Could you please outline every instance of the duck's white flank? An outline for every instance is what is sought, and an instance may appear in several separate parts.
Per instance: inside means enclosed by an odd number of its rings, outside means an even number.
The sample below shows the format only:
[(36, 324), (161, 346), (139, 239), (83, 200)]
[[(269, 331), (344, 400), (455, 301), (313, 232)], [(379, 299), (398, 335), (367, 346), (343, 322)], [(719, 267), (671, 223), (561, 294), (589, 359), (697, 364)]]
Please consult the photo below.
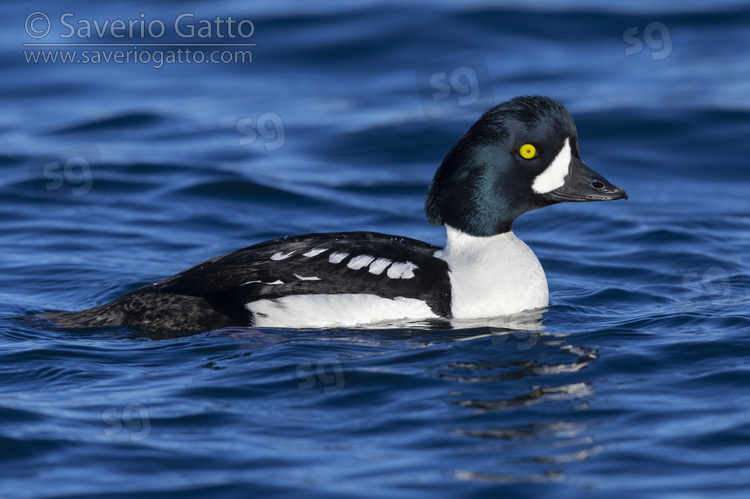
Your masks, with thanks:
[(275, 299), (264, 299), (249, 303), (244, 306), (254, 314), (254, 325), (258, 327), (297, 327), (302, 328), (347, 327), (407, 319), (419, 319), (436, 318), (436, 316), (425, 302), (420, 300), (400, 297), (393, 299), (384, 298), (369, 294), (319, 294), (315, 295), (291, 295)]
[(490, 237), (477, 237), (469, 235), (446, 225), (447, 234), (446, 247), (434, 255), (448, 262), (452, 293), (452, 314), (455, 319), (469, 319), (501, 316), (548, 306), (549, 299), (546, 276), (538, 259), (531, 249), (511, 231)]

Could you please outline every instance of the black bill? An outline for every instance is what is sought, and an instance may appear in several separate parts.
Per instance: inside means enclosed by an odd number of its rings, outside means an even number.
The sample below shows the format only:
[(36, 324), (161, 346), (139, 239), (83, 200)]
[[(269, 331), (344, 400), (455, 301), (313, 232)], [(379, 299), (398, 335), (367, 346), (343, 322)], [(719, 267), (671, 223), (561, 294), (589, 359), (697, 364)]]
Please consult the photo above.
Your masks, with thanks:
[(574, 157), (571, 162), (568, 176), (563, 186), (548, 193), (547, 195), (552, 201), (559, 202), (573, 202), (596, 201), (624, 199), (629, 198), (623, 189), (612, 184), (602, 176), (592, 170), (579, 159)]

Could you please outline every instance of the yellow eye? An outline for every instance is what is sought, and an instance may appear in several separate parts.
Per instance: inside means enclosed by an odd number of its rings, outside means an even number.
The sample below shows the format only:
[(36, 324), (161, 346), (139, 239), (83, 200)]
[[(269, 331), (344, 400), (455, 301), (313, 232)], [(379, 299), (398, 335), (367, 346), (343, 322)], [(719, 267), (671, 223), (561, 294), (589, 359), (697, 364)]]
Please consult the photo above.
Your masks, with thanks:
[(537, 156), (537, 152), (535, 146), (531, 144), (523, 144), (519, 150), (521, 156), (526, 159), (531, 159)]

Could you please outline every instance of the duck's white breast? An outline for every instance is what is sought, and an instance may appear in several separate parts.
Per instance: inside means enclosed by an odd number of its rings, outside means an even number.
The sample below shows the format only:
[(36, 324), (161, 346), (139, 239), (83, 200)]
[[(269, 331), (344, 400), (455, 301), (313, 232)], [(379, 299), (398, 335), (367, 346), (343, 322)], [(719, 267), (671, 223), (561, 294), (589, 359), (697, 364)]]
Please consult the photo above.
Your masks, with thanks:
[(452, 316), (457, 319), (465, 319), (500, 316), (545, 307), (549, 304), (548, 286), (542, 266), (533, 251), (511, 231), (490, 237), (474, 237), (447, 226), (447, 241), (445, 249), (437, 252), (436, 256), (445, 260), (449, 265), (452, 296)]

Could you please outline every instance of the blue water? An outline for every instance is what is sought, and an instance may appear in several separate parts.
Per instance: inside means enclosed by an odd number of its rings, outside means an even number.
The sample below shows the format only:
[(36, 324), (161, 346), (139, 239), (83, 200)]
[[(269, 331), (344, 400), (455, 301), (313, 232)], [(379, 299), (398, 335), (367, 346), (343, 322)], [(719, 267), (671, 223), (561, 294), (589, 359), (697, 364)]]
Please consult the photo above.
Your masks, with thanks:
[[(750, 487), (750, 262), (750, 174), (750, 8), (745, 1), (633, 2), (616, 6), (587, 0), (516, 2), (425, 2), (408, 7), (370, 2), (275, 2), (261, 7), (232, 1), (151, 5), (115, 0), (96, 6), (86, 2), (5, 4), (0, 19), (0, 255), (0, 497), (618, 497), (745, 497)], [(548, 94), (564, 103), (577, 121), (583, 160), (629, 193), (629, 201), (560, 205), (525, 214), (514, 229), (535, 251), (547, 272), (552, 300), (548, 311), (443, 330), (417, 324), (381, 330), (274, 330), (233, 328), (194, 335), (152, 335), (129, 329), (54, 330), (28, 318), (47, 309), (76, 310), (95, 305), (214, 256), (277, 236), (323, 231), (376, 230), (443, 244), (442, 230), (427, 225), (421, 208), (427, 184), (446, 151), (489, 106), (522, 94)], [(183, 39), (171, 30), (179, 14), (253, 20), (251, 64), (27, 63), (23, 42), (124, 43), (114, 36), (69, 39), (59, 19), (67, 11), (69, 24), (84, 20), (163, 20), (168, 31), (156, 43), (222, 43), (240, 38)], [(23, 23), (34, 10), (47, 14), (52, 27), (45, 38), (32, 39)], [(125, 51), (150, 40), (125, 38)], [(30, 26), (42, 34), (43, 19)]]

